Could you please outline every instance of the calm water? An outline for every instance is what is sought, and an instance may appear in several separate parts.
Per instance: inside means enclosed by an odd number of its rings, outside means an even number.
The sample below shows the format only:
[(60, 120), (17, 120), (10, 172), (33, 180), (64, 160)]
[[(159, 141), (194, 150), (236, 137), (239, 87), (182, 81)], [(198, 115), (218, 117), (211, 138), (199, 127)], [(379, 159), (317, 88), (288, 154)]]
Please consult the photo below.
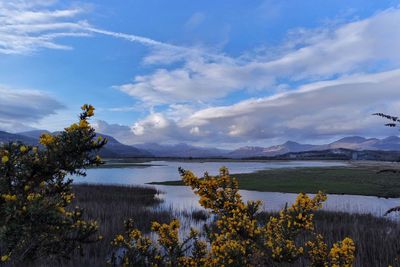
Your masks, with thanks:
[[(179, 180), (178, 166), (190, 170), (200, 176), (206, 171), (213, 175), (218, 174), (218, 170), (222, 165), (228, 167), (231, 173), (250, 173), (265, 169), (307, 167), (317, 167), (346, 166), (344, 162), (293, 161), (277, 162), (187, 162), (165, 161), (153, 161), (133, 166), (115, 168), (105, 168), (91, 169), (87, 171), (87, 176), (75, 178), (76, 183), (122, 184), (129, 185), (143, 185), (150, 182), (168, 181)], [(388, 209), (392, 207), (400, 204), (400, 198), (393, 198), (389, 199), (367, 196), (343, 195), (329, 195), (327, 201), (324, 205), (325, 210), (342, 211), (358, 213), (370, 213), (380, 216)], [(200, 208), (198, 203), (198, 199), (188, 187), (180, 186), (172, 186), (152, 185), (164, 193), (159, 196), (165, 200), (163, 205), (169, 207), (171, 206), (176, 209), (187, 209), (192, 210)], [(263, 192), (240, 190), (241, 194), (245, 200), (263, 200), (265, 210), (278, 210), (284, 207), (286, 203), (292, 203), (298, 194), (271, 192)], [(154, 166), (146, 166), (150, 164)]]

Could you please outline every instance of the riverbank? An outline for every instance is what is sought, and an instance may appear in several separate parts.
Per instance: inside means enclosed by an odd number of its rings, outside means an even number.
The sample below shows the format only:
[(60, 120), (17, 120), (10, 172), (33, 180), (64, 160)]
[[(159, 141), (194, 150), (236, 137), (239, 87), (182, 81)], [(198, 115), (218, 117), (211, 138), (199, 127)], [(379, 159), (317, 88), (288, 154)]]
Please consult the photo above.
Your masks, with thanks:
[[(364, 162), (356, 162), (346, 167), (322, 167), (287, 168), (263, 170), (252, 173), (238, 174), (232, 174), (239, 180), (239, 189), (270, 192), (299, 193), (297, 192), (315, 193), (321, 190), (329, 194), (338, 194), (361, 195), (384, 197), (400, 197), (400, 174), (388, 172), (379, 173), (380, 171), (390, 168), (398, 168), (397, 164), (388, 163)], [(183, 185), (182, 181), (177, 180), (175, 181), (155, 182), (150, 184), (169, 185)]]

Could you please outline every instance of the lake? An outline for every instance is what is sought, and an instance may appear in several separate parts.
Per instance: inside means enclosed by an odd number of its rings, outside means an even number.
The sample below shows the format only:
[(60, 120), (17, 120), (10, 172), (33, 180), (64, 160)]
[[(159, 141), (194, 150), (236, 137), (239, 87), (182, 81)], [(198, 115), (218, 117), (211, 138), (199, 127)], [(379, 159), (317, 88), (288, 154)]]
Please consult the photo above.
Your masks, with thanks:
[[(313, 161), (292, 161), (270, 162), (194, 162), (185, 161), (181, 162), (177, 161), (152, 161), (139, 164), (115, 167), (107, 167), (88, 169), (86, 177), (76, 177), (73, 182), (78, 183), (111, 184), (138, 185), (145, 185), (151, 182), (172, 181), (180, 179), (178, 168), (181, 167), (192, 171), (200, 177), (206, 171), (215, 176), (222, 165), (228, 167), (231, 173), (251, 173), (261, 170), (279, 168), (318, 167), (346, 166), (347, 162)], [(354, 213), (369, 213), (380, 216), (388, 209), (395, 206), (400, 205), (400, 198), (381, 198), (370, 196), (348, 195), (337, 195), (330, 194), (322, 209), (334, 211), (344, 211)], [(164, 193), (158, 196), (164, 200), (163, 207), (171, 207), (177, 210), (194, 210), (199, 209), (198, 198), (188, 187), (182, 186), (173, 186), (151, 185)], [(262, 200), (264, 209), (266, 210), (275, 211), (282, 209), (286, 203), (292, 203), (295, 199), (297, 195), (292, 193), (264, 192), (241, 190), (239, 191), (245, 200)]]

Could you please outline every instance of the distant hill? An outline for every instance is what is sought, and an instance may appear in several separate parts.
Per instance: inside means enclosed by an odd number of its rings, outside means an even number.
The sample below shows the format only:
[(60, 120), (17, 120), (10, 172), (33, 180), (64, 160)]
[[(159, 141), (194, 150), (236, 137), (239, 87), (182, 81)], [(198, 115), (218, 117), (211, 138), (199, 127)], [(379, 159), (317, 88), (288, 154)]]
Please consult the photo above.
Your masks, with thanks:
[(388, 137), (378, 141), (375, 145), (375, 148), (383, 150), (400, 150), (400, 138), (396, 136), (391, 136), (389, 137)]
[(340, 148), (332, 149), (316, 151), (293, 152), (275, 156), (273, 157), (259, 157), (256, 159), (263, 159), (284, 160), (362, 160), (385, 161), (391, 161), (396, 162), (400, 161), (400, 151), (393, 151), (371, 150), (365, 150), (359, 151), (348, 149)]
[(106, 135), (102, 134), (97, 134), (105, 138), (107, 138), (108, 141), (104, 148), (100, 151), (100, 156), (104, 157), (113, 158), (117, 158), (138, 157), (151, 157), (154, 155), (148, 151), (133, 146), (125, 145), (121, 143), (111, 136)]
[(341, 148), (345, 148), (359, 150), (373, 148), (374, 144), (375, 144), (380, 140), (375, 138), (369, 139), (367, 139), (363, 137), (357, 136), (353, 136), (351, 137), (347, 137), (340, 139), (325, 146), (330, 149)]
[(328, 148), (345, 148), (357, 150), (375, 150), (396, 151), (400, 150), (400, 138), (396, 136), (391, 136), (383, 139), (371, 138), (367, 139), (362, 137), (356, 136), (352, 136), (354, 137), (349, 137), (343, 138), (328, 145)]
[(279, 145), (263, 148), (265, 147), (254, 147), (248, 146), (240, 148), (229, 153), (227, 157), (238, 158), (254, 157), (267, 156), (274, 156), (284, 154), (290, 152), (296, 152), (312, 150), (316, 148), (316, 145), (302, 144), (291, 141), (289, 141), (281, 145)]
[[(98, 134), (109, 140), (105, 146), (99, 153), (101, 157), (108, 158), (116, 158), (139, 157), (152, 157), (153, 155), (147, 151), (133, 147), (134, 146), (125, 145), (119, 142), (114, 138), (108, 135)], [(38, 145), (38, 141), (41, 134), (51, 132), (44, 130), (33, 130), (35, 131), (22, 132), (17, 134), (13, 134), (5, 132), (0, 132), (0, 143), (19, 141), (31, 145)]]
[(273, 156), (266, 153), (265, 154), (265, 149), (267, 148), (256, 146), (244, 146), (246, 147), (241, 147), (233, 151), (228, 153), (227, 157), (238, 158), (256, 157), (267, 156)]
[(36, 145), (37, 143), (37, 139), (22, 135), (18, 134), (14, 134), (2, 131), (0, 131), (0, 144), (6, 143), (19, 141), (26, 144), (31, 145)]
[(17, 133), (20, 135), (26, 136), (34, 139), (38, 140), (41, 135), (44, 134), (48, 134), (52, 133), (46, 130), (30, 130), (32, 131), (28, 131)]
[(190, 158), (188, 157), (199, 158), (208, 158), (223, 157), (227, 155), (229, 151), (215, 148), (208, 148), (192, 146), (187, 144), (183, 143), (172, 145), (163, 145), (155, 143), (147, 143), (143, 144), (136, 144), (135, 147), (146, 150), (152, 154), (157, 157), (183, 157)]

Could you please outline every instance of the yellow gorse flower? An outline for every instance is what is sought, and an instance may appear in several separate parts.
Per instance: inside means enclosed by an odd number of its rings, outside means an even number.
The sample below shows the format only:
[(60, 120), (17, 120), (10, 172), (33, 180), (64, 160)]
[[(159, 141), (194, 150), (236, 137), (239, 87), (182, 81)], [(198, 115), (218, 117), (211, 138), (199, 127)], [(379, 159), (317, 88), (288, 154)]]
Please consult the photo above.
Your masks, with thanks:
[(31, 193), (25, 198), (29, 201), (33, 201), (38, 199), (41, 198), (41, 194), (39, 193)]
[(53, 136), (49, 134), (44, 134), (40, 136), (39, 142), (42, 144), (47, 146), (48, 145), (52, 144), (54, 141), (55, 140)]
[(3, 194), (2, 197), (5, 201), (12, 202), (17, 200), (17, 196), (14, 194)]
[(7, 155), (3, 155), (5, 156), (2, 156), (1, 160), (3, 164), (7, 163), (9, 161), (9, 157)]
[(80, 120), (79, 124), (79, 128), (88, 128), (89, 127), (89, 123), (85, 120)]
[(353, 263), (354, 259), (355, 250), (356, 250), (353, 240), (347, 237), (341, 242), (335, 243), (331, 249), (329, 253), (329, 257), (331, 261), (333, 267), (351, 267)]
[(9, 255), (5, 255), (1, 256), (0, 260), (1, 258), (1, 262), (5, 262), (9, 261), (10, 258)]
[(75, 194), (74, 193), (70, 193), (68, 194), (62, 193), (61, 196), (64, 200), (65, 202), (69, 204), (69, 202), (70, 204), (75, 197)]
[(92, 105), (84, 104), (81, 108), (82, 110), (86, 112), (87, 116), (90, 117), (94, 115), (94, 111), (95, 109)]

